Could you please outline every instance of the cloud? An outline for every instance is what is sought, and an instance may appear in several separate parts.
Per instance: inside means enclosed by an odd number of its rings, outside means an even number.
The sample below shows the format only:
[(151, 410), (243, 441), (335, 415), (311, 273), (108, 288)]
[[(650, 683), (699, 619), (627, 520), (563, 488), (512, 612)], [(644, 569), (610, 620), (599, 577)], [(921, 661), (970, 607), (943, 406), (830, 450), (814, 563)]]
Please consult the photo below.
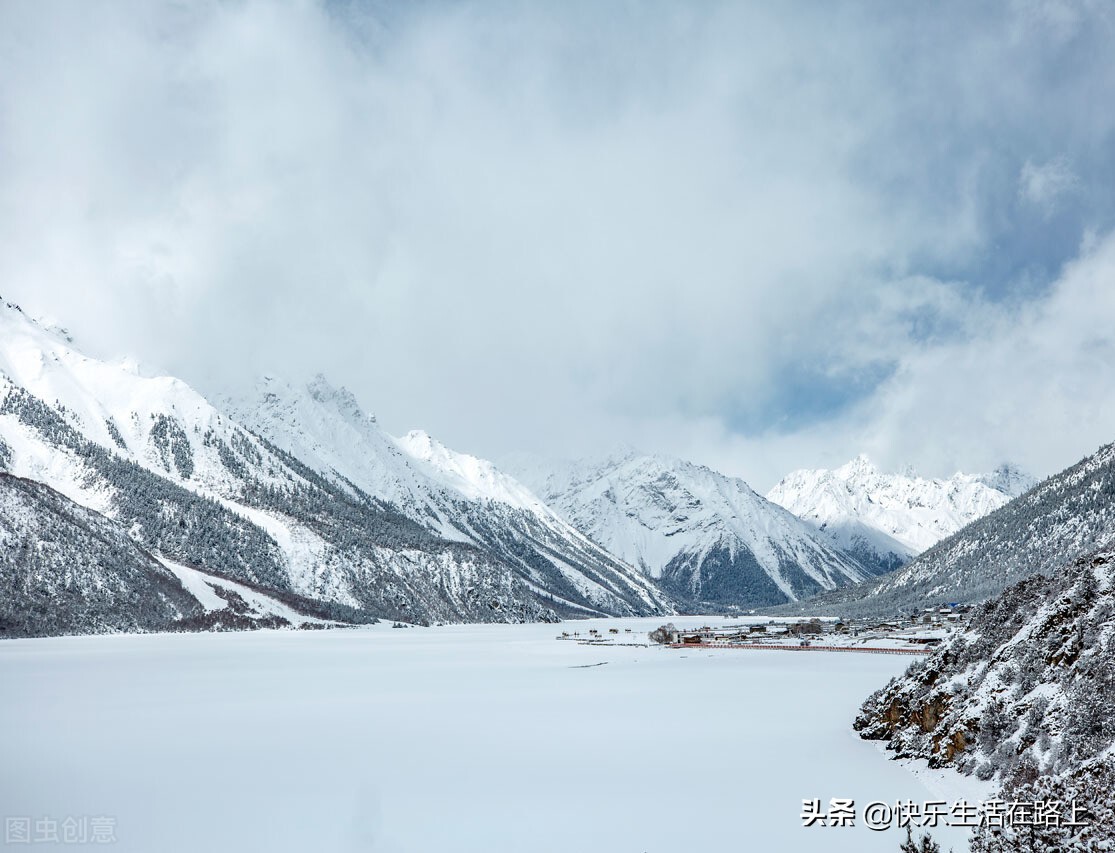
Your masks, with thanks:
[[(901, 383), (924, 383), (911, 397), (930, 407), (943, 379), (928, 366), (980, 338), (982, 317), (1004, 336), (1050, 298), (1061, 266), (1077, 253), (1083, 231), (1106, 234), (1115, 223), (1115, 201), (1102, 189), (1112, 176), (1115, 116), (1094, 109), (1095, 94), (1115, 84), (1102, 13), (1079, 7), (1099, 22), (1051, 31), (1031, 4), (1002, 15), (960, 3), (933, 10), (850, 3), (746, 8), (734, 5), (302, 3), (210, 3), (4, 4), (0, 12), (0, 293), (58, 318), (103, 355), (136, 354), (211, 391), (236, 391), (264, 371), (304, 377), (320, 370), (350, 388), (396, 432), (420, 425), (452, 445), (491, 456), (514, 449), (579, 452), (623, 440), (745, 468), (827, 454), (846, 456), (877, 446), (916, 464), (935, 450), (901, 441), (920, 414), (902, 400)], [(974, 427), (952, 456), (969, 468), (997, 448)], [(990, 380), (984, 396), (963, 401), (984, 411), (998, 405)], [(1024, 207), (1055, 213), (1035, 225)]]
[(1029, 160), (1024, 163), (1019, 176), (1019, 194), (1022, 199), (1038, 207), (1048, 218), (1067, 194), (1071, 193), (1079, 188), (1080, 180), (1064, 158), (1056, 158), (1042, 165), (1036, 165)]
[(896, 470), (909, 463), (927, 476), (946, 476), (958, 470), (985, 471), (1009, 460), (1041, 475), (1053, 474), (1115, 439), (1115, 399), (1109, 394), (1115, 359), (1115, 233), (1088, 242), (1042, 297), (1016, 304), (966, 303), (963, 316), (954, 317), (965, 329), (948, 341), (925, 342), (908, 350), (890, 376), (868, 397), (834, 419), (799, 430), (748, 437), (735, 435), (720, 423), (708, 422), (689, 432), (690, 453), (705, 454), (706, 463), (749, 478), (757, 488), (766, 489), (793, 467), (832, 467), (847, 460), (847, 448), (861, 448), (885, 469)]
[(1012, 5), (1014, 13), (1013, 27), (1018, 34), (1027, 30), (1037, 30), (1045, 33), (1059, 42), (1067, 42), (1077, 35), (1081, 27), (1092, 25), (1098, 22), (1107, 26), (1111, 25), (1113, 14), (1109, 5), (1100, 0), (1013, 0)]
[(1015, 306), (984, 306), (970, 317), (971, 335), (953, 345), (914, 351), (879, 393), (880, 415), (872, 422), (873, 442), (889, 458), (915, 447), (927, 448), (917, 455), (941, 471), (974, 464), (986, 469), (1002, 460), (1014, 460), (1034, 471), (1052, 473), (1115, 439), (1115, 402), (1105, 390), (1111, 384), (1115, 361), (1115, 235), (1109, 235), (1068, 265), (1045, 297)]

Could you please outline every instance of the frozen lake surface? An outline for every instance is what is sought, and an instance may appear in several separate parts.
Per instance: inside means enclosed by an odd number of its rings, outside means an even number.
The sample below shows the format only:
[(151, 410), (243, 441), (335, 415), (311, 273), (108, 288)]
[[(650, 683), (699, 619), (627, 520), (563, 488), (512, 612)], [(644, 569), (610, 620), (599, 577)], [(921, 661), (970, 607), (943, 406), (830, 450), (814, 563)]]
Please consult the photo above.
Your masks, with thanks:
[[(562, 625), (487, 626), (187, 635), (112, 636), (0, 642), (0, 817), (34, 818), (113, 817), (118, 851), (423, 851), (671, 853), (702, 851), (896, 851), (905, 832), (801, 826), (802, 799), (941, 800), (948, 775), (914, 774), (856, 737), (849, 727), (861, 700), (911, 663), (905, 656), (812, 652), (704, 651), (588, 646), (554, 639), (561, 630), (631, 626), (638, 640), (663, 620), (610, 620)], [(963, 829), (934, 832), (944, 849), (966, 850)]]

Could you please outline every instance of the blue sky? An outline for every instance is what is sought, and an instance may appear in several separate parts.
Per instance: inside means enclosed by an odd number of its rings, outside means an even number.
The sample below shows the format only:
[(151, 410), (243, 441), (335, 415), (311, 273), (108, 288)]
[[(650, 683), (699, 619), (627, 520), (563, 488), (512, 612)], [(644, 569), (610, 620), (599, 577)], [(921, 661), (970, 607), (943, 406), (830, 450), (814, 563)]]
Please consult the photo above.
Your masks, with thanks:
[(1109, 4), (1084, 0), (1020, 0), (1000, 4), (340, 3), (4, 3), (0, 13), (0, 293), (63, 322), (100, 355), (132, 355), (214, 392), (238, 392), (264, 371), (299, 378), (320, 371), (348, 387), (396, 433), (421, 426), (454, 447), (493, 457), (515, 450), (575, 455), (622, 442), (695, 458), (766, 487), (792, 467), (834, 465), (864, 450), (885, 466), (913, 465), (931, 474), (988, 468), (1007, 458), (1046, 475), (1115, 438), (1113, 379), (1112, 231), (1115, 226), (1115, 14)]

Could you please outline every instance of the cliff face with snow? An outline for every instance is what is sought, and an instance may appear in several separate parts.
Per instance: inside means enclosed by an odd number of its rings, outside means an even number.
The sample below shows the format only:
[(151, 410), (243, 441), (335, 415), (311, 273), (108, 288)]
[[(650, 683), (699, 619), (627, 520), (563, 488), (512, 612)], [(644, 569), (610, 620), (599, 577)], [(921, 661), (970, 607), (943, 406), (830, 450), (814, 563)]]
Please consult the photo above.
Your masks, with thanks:
[(831, 547), (792, 514), (757, 495), (745, 482), (681, 460), (632, 452), (569, 466), (521, 466), (522, 474), (544, 501), (595, 542), (658, 580), (663, 587), (688, 600), (756, 606), (796, 600), (824, 590), (860, 581), (871, 575), (855, 560)]
[(933, 766), (948, 766), (1001, 784), (1000, 799), (1032, 803), (1052, 799), (1086, 808), (1081, 827), (1040, 826), (984, 827), (976, 834), (973, 851), (1099, 850), (1115, 844), (1115, 704), (1115, 542), (1109, 542), (1097, 551), (1049, 574), (1024, 580), (975, 610), (967, 628), (867, 700), (854, 726), (864, 738), (884, 740), (897, 755), (927, 759)]
[(880, 471), (863, 455), (834, 470), (798, 470), (786, 476), (766, 496), (813, 526), (835, 546), (855, 556), (862, 563), (887, 571), (898, 567), (976, 519), (994, 511), (1033, 485), (1033, 479), (1007, 464), (989, 475), (957, 474), (947, 479), (929, 479), (910, 474), (887, 474)]

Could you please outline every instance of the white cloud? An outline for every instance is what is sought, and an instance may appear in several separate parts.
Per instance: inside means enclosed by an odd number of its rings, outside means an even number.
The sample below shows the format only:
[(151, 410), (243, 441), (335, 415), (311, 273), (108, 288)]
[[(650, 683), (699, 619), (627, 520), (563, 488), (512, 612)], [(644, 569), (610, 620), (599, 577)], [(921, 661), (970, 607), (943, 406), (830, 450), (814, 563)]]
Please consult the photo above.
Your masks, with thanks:
[(694, 453), (705, 449), (707, 462), (752, 478), (757, 488), (767, 488), (794, 467), (830, 467), (841, 463), (858, 450), (865, 450), (879, 464), (894, 471), (908, 463), (927, 475), (946, 476), (957, 470), (986, 471), (1007, 460), (1041, 475), (1053, 474), (1115, 439), (1115, 396), (1110, 393), (1115, 377), (1115, 233), (1105, 238), (1085, 247), (1043, 297), (1011, 306), (970, 303), (966, 308), (965, 333), (952, 341), (913, 348), (904, 355), (899, 368), (874, 394), (840, 418), (793, 433), (741, 439), (712, 424), (704, 424), (703, 437), (694, 441)]
[(1024, 164), (1019, 175), (1019, 194), (1021, 198), (1037, 207), (1048, 217), (1054, 212), (1065, 196), (1077, 190), (1080, 184), (1080, 180), (1064, 157), (1058, 157), (1038, 166), (1028, 159)]
[[(0, 291), (56, 317), (106, 354), (138, 354), (209, 388), (243, 383), (264, 370), (303, 376), (321, 370), (350, 387), (396, 432), (421, 425), (453, 445), (492, 456), (513, 449), (577, 451), (621, 439), (731, 464), (794, 468), (808, 456), (844, 457), (864, 447), (897, 456), (938, 382), (933, 359), (959, 358), (982, 316), (1003, 336), (1031, 310), (954, 274), (987, 256), (1001, 226), (1003, 199), (1053, 205), (1074, 198), (1070, 172), (989, 155), (987, 127), (1021, 126), (1016, 151), (1048, 151), (1052, 126), (1070, 143), (1106, 139), (1113, 119), (1047, 69), (1054, 59), (1036, 36), (1006, 32), (998, 19), (959, 3), (956, 15), (843, 4), (792, 7), (427, 4), (388, 6), (254, 3), (186, 5), (128, 4), (0, 5)], [(799, 428), (828, 379), (837, 399), (817, 403), (818, 426)], [(956, 462), (969, 468), (990, 452), (974, 437)], [(873, 401), (842, 414), (840, 395)], [(1096, 60), (1088, 74), (1113, 74), (1110, 57)], [(891, 370), (898, 372), (872, 397), (871, 386)], [(920, 385), (903, 404), (901, 380)], [(1009, 359), (995, 368), (1016, 381)]]
[(881, 389), (878, 401), (881, 411), (873, 426), (874, 442), (887, 456), (908, 455), (941, 471), (975, 464), (985, 468), (1008, 458), (1042, 474), (1052, 473), (1115, 439), (1115, 398), (1109, 393), (1115, 372), (1115, 235), (1110, 235), (1066, 267), (1047, 295), (1017, 307), (986, 306), (970, 318), (971, 337), (954, 345), (917, 351), (904, 361), (903, 369)]

